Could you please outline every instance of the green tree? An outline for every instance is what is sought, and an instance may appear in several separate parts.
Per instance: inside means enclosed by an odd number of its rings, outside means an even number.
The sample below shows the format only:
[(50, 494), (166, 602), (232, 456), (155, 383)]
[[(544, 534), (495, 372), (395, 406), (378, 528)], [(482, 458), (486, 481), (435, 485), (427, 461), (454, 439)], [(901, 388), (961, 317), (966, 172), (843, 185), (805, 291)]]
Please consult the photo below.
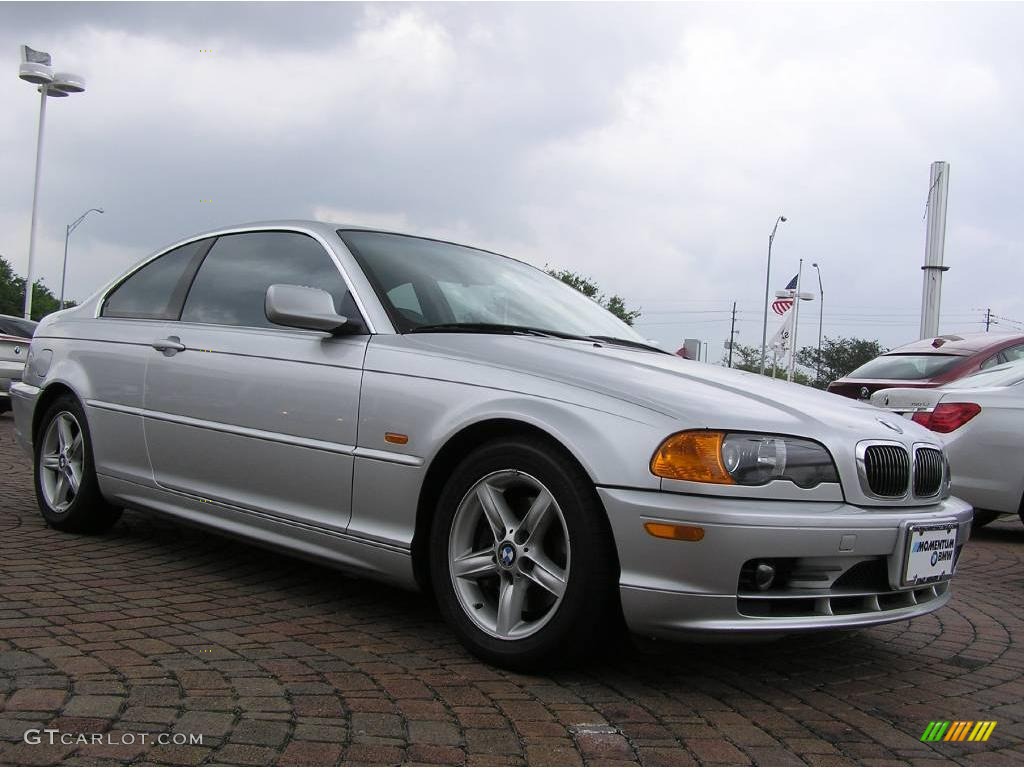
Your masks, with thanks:
[(857, 368), (887, 351), (878, 341), (853, 337), (849, 338), (840, 337), (832, 338), (827, 337), (823, 339), (820, 356), (817, 347), (806, 346), (800, 349), (797, 355), (797, 363), (810, 371), (814, 387), (824, 388), (832, 381), (848, 374)]
[[(25, 278), (18, 276), (5, 258), (0, 255), (0, 314), (21, 316), (23, 312), (25, 288)], [(33, 287), (32, 320), (38, 320), (59, 309), (59, 301), (45, 285), (42, 280), (37, 280)], [(65, 301), (65, 307), (75, 306), (73, 302)]]
[(606, 297), (601, 291), (598, 285), (590, 278), (567, 270), (558, 270), (546, 265), (545, 272), (579, 291), (631, 326), (635, 320), (641, 316), (641, 310), (631, 310), (627, 308), (624, 299), (617, 295)]
[[(761, 355), (760, 347), (736, 343), (733, 348), (732, 368), (755, 373), (760, 373)], [(773, 361), (770, 349), (766, 358), (766, 366), (765, 375), (783, 380), (787, 380), (788, 370), (784, 361), (777, 360), (773, 371)], [(812, 378), (799, 368), (795, 368), (793, 378), (794, 382), (807, 385), (813, 385)], [(721, 361), (721, 365), (728, 365), (729, 359), (728, 349), (726, 350)]]

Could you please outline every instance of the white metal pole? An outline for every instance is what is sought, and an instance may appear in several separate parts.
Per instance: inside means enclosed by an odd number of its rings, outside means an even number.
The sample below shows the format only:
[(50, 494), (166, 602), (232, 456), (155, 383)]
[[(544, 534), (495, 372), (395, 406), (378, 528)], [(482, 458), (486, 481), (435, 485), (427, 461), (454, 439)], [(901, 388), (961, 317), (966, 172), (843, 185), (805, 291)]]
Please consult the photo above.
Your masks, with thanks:
[(24, 308), (24, 319), (31, 319), (32, 299), (34, 280), (34, 256), (37, 219), (37, 210), (42, 154), (47, 94), (45, 85), (39, 88), (41, 96), (37, 141), (37, 148), (33, 198), (31, 216), (29, 249)]
[(760, 364), (760, 372), (763, 376), (765, 372), (766, 356), (767, 324), (767, 317), (769, 298), (772, 245), (780, 222), (786, 222), (787, 218), (781, 214), (776, 221), (769, 236), (767, 256), (764, 310), (763, 318), (762, 341)]
[(925, 262), (921, 269), (924, 271), (921, 310), (920, 339), (936, 336), (939, 330), (942, 280), (943, 273), (950, 268), (943, 265), (948, 192), (949, 164), (943, 161), (936, 161), (931, 164), (928, 198)]
[(790, 352), (790, 359), (789, 370), (787, 380), (791, 382), (793, 378), (795, 366), (795, 360), (797, 349), (798, 326), (799, 320), (799, 308), (801, 300), (802, 264), (802, 257), (799, 262), (795, 301), (793, 309), (794, 313), (792, 334)]
[(60, 294), (59, 309), (64, 309), (65, 284), (69, 237), (71, 229), (71, 225), (66, 225), (66, 232), (64, 252), (61, 281)]

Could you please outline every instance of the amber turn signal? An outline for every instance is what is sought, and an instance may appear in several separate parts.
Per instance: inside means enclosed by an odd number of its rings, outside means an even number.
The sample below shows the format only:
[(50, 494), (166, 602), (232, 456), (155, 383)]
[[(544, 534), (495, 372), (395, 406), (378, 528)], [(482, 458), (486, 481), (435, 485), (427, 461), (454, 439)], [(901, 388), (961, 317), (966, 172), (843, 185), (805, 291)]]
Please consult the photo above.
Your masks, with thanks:
[(669, 539), (683, 541), (698, 542), (702, 540), (705, 532), (703, 528), (696, 526), (682, 525), (653, 522), (644, 522), (644, 528), (649, 534), (657, 538)]
[(665, 440), (652, 457), (650, 467), (652, 473), (660, 478), (710, 483), (731, 484), (735, 482), (722, 463), (721, 450), (724, 433), (700, 430), (676, 433)]
[(409, 439), (407, 435), (398, 433), (386, 432), (384, 438), (386, 442), (399, 445), (404, 445), (408, 443)]

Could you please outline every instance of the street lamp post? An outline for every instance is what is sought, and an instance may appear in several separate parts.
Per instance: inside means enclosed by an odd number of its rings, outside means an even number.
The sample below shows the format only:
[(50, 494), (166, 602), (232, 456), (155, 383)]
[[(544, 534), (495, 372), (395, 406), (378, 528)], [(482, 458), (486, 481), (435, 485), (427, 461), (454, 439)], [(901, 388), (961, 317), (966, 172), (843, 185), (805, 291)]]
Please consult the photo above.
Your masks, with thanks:
[(66, 232), (63, 263), (62, 270), (59, 307), (63, 310), (64, 306), (65, 286), (68, 249), (69, 236), (86, 217), (90, 213), (94, 211), (103, 214), (104, 210), (101, 208), (90, 208), (79, 217), (73, 223), (66, 225)]
[(819, 265), (816, 262), (811, 265), (816, 271), (819, 284), (819, 322), (817, 352), (817, 361), (816, 380), (820, 382), (821, 376), (821, 358), (822, 336), (823, 312), (823, 291)]
[(54, 72), (51, 65), (51, 58), (49, 53), (34, 50), (23, 44), (21, 47), (22, 61), (19, 70), (19, 78), (36, 86), (41, 95), (37, 139), (34, 183), (24, 310), (24, 319), (31, 319), (32, 300), (34, 283), (34, 262), (37, 221), (37, 211), (47, 97), (65, 97), (72, 93), (85, 91), (84, 79), (80, 76), (64, 72)]
[(784, 215), (780, 215), (777, 219), (772, 229), (769, 237), (768, 248), (766, 273), (765, 294), (762, 339), (760, 367), (760, 372), (763, 376), (765, 370), (767, 331), (767, 324), (770, 282), (771, 255), (773, 242), (779, 223), (788, 221)]

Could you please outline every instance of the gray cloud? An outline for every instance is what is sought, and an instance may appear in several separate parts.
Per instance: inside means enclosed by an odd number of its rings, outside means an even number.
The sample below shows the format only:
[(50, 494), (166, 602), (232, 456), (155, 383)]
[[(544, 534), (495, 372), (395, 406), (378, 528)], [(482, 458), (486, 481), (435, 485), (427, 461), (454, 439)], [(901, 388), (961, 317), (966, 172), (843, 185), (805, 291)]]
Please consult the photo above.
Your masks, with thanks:
[[(891, 346), (916, 336), (928, 166), (936, 158), (952, 162), (944, 330), (977, 330), (983, 307), (1024, 320), (1024, 302), (1017, 287), (1021, 246), (1015, 190), (1024, 163), (1015, 134), (1021, 120), (1020, 6), (838, 5), (196, 4), (8, 4), (0, 5), (0, 50), (9, 50), (12, 71), (19, 42), (53, 52), (58, 67), (77, 68), (90, 79), (87, 93), (49, 105), (38, 260), (49, 285), (58, 281), (64, 224), (93, 204), (106, 207), (73, 235), (68, 292), (81, 298), (148, 251), (202, 228), (263, 218), (343, 215), (353, 223), (398, 222), (411, 231), (450, 236), (526, 258), (585, 271), (644, 310), (642, 332), (669, 345), (689, 335), (710, 339), (717, 358), (732, 300), (739, 302), (741, 341), (759, 342), (766, 238), (776, 214), (788, 214), (775, 245), (773, 289), (789, 281), (800, 258), (821, 264), (826, 293), (826, 333), (877, 337)], [(0, 79), (0, 138), (7, 149), (1, 158), (0, 251), (25, 269), (37, 96), (13, 76)], [(817, 303), (806, 304), (801, 339), (816, 338)]]

